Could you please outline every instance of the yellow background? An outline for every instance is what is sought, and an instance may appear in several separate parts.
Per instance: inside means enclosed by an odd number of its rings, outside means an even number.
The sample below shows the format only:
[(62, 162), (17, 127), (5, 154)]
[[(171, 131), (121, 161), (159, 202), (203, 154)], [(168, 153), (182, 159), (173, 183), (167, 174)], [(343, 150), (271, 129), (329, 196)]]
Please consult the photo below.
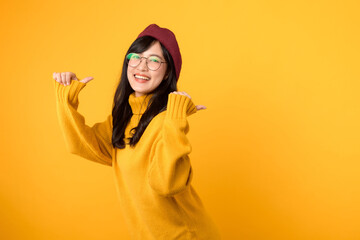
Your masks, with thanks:
[(124, 54), (140, 32), (151, 23), (174, 30), (183, 56), (183, 66), (179, 81), (179, 90), (188, 92), (196, 103), (209, 107), (189, 117), (190, 127), (189, 138), (194, 149), (190, 156), (194, 170), (193, 184), (221, 232), (223, 239), (276, 240), (302, 239), (351, 240), (360, 239), (360, 151), (359, 62), (360, 22), (358, 1), (278, 1), (255, 0), (241, 1), (149, 1), (71, 0), (54, 1), (36, 0), (20, 1), (15, 0), (0, 2), (1, 138), (0, 209), (0, 239), (129, 239), (120, 209), (111, 168), (78, 157), (67, 152), (55, 111), (55, 95), (52, 72), (72, 71), (82, 78), (89, 76), (95, 77), (80, 94), (79, 112), (85, 116), (88, 126), (103, 120), (111, 110), (113, 94), (119, 78)]

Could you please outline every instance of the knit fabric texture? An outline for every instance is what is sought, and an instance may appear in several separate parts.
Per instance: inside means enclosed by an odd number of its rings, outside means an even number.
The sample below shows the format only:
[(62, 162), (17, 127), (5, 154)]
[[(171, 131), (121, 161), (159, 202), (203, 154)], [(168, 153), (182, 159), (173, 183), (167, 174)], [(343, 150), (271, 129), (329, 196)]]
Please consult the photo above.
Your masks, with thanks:
[[(189, 129), (187, 118), (198, 110), (191, 99), (183, 95), (170, 93), (167, 106), (167, 110), (160, 113), (153, 118), (135, 147), (130, 147), (127, 143), (124, 149), (113, 148), (111, 141), (112, 137), (112, 114), (108, 116), (105, 121), (97, 123), (90, 127), (85, 124), (85, 118), (77, 111), (79, 103), (78, 94), (87, 84), (72, 79), (70, 86), (65, 86), (54, 80), (56, 96), (57, 113), (59, 121), (68, 150), (72, 153), (95, 162), (112, 167), (119, 200), (119, 205), (122, 210), (131, 238), (137, 240), (171, 240), (175, 239), (194, 240), (220, 240), (220, 235), (218, 229), (205, 209), (197, 193), (191, 184), (194, 173), (189, 157), (191, 146), (187, 136)], [(138, 125), (140, 119), (145, 110), (151, 95), (144, 95), (136, 98), (133, 92), (128, 99), (133, 115), (125, 130), (125, 138), (131, 137), (130, 130)]]

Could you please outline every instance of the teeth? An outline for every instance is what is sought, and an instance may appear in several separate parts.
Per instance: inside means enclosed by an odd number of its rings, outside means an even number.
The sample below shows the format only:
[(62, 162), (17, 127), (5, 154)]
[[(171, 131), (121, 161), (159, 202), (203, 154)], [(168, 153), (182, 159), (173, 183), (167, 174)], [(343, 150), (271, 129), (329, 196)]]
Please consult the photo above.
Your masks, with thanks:
[(145, 80), (149, 80), (150, 78), (137, 75), (135, 75), (136, 78), (145, 79)]

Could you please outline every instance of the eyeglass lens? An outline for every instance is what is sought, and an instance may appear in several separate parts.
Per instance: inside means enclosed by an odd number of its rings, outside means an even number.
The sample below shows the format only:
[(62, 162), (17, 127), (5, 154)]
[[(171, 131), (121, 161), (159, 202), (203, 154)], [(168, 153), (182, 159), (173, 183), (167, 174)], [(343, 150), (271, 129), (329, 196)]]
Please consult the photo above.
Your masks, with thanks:
[[(151, 70), (156, 70), (160, 67), (161, 63), (161, 59), (155, 56), (151, 56), (147, 58), (146, 57), (146, 61), (147, 67)], [(128, 61), (129, 59), (129, 63), (128, 63), (131, 67), (135, 67), (139, 65), (142, 60), (142, 57), (138, 54), (134, 53), (129, 53), (127, 56)]]

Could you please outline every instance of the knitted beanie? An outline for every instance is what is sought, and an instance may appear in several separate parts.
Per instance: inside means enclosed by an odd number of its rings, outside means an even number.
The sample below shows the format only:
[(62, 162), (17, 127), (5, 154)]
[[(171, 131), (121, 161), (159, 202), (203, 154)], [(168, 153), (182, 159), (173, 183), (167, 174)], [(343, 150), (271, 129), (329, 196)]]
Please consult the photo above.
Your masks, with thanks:
[(182, 60), (180, 50), (175, 36), (173, 32), (170, 30), (166, 28), (162, 28), (155, 24), (151, 24), (143, 30), (139, 35), (137, 38), (139, 38), (143, 36), (149, 36), (153, 37), (159, 41), (169, 52), (173, 60), (175, 67), (177, 80), (178, 80), (182, 64)]

